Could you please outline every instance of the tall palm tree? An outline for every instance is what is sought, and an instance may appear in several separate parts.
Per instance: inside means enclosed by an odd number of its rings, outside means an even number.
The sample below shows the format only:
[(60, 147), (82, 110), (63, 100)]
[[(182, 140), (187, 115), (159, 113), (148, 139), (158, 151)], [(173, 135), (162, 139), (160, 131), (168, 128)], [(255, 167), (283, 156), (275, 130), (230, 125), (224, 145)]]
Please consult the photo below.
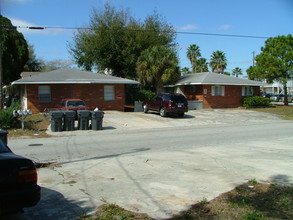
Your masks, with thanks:
[(208, 72), (208, 64), (206, 59), (204, 58), (199, 58), (196, 62), (196, 71), (199, 72)]
[(215, 73), (223, 74), (225, 69), (226, 69), (227, 65), (227, 60), (224, 52), (222, 51), (216, 51), (212, 53), (210, 61), (210, 64), (209, 64), (212, 70), (212, 72), (217, 72)]
[(237, 67), (232, 70), (232, 75), (238, 77), (239, 75), (243, 75), (242, 70), (241, 68)]
[(187, 56), (191, 63), (193, 73), (194, 72), (196, 72), (196, 62), (197, 58), (201, 56), (200, 50), (198, 46), (195, 44), (193, 44), (189, 46), (187, 50)]
[(173, 83), (179, 78), (180, 74), (178, 63), (179, 63), (177, 55), (175, 51), (168, 47), (162, 46), (154, 46), (143, 51), (138, 59), (137, 68), (136, 68), (139, 81), (145, 85), (154, 85), (157, 93), (161, 93), (163, 90), (163, 85), (166, 83)]

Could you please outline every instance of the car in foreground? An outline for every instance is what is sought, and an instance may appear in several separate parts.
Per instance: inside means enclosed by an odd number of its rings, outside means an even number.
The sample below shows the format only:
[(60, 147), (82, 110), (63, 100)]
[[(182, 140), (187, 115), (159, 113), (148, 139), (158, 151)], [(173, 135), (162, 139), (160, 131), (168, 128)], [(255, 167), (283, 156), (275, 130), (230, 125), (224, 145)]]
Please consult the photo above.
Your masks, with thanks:
[(170, 114), (176, 114), (180, 117), (183, 117), (185, 112), (188, 112), (188, 104), (187, 100), (184, 95), (177, 93), (162, 93), (155, 96), (155, 97), (150, 100), (145, 100), (142, 105), (144, 113), (149, 113), (147, 112), (151, 110), (151, 111), (155, 111), (159, 112), (160, 116), (164, 117)]
[(4, 214), (22, 211), (23, 208), (30, 207), (36, 205), (39, 201), (41, 197), (41, 187), (37, 183), (38, 176), (36, 168), (34, 164), (31, 160), (18, 155), (14, 154), (4, 142), (0, 139), (0, 200), (0, 218)]

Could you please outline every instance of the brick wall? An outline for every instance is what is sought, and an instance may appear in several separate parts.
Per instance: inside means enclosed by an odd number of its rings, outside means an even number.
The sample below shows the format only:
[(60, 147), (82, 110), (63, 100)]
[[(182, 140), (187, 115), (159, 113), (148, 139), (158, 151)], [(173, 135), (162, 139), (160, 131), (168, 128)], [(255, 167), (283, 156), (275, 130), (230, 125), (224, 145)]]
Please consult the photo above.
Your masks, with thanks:
[[(196, 86), (196, 88), (194, 92), (193, 91), (190, 87), (191, 86), (186, 86), (183, 88), (181, 88), (185, 95), (188, 100), (202, 100), (203, 102), (203, 108), (233, 108), (242, 106), (242, 99), (244, 98), (242, 95), (242, 86), (225, 86), (225, 96), (212, 96), (212, 85), (198, 85), (200, 86)], [(260, 95), (260, 88), (259, 86), (255, 86), (254, 88), (253, 86), (254, 94), (255, 95)]]
[(104, 101), (104, 84), (73, 84), (75, 85), (67, 84), (58, 84), (56, 85), (48, 85), (51, 89), (51, 102), (47, 103), (39, 103), (38, 85), (27, 85), (27, 91), (28, 109), (32, 109), (33, 113), (43, 112), (45, 108), (54, 108), (62, 99), (69, 98), (73, 98), (82, 99), (89, 106), (91, 110), (95, 109), (97, 107), (101, 110), (113, 110), (124, 111), (125, 97), (125, 84), (117, 84), (113, 85), (115, 89), (115, 99), (112, 101)]

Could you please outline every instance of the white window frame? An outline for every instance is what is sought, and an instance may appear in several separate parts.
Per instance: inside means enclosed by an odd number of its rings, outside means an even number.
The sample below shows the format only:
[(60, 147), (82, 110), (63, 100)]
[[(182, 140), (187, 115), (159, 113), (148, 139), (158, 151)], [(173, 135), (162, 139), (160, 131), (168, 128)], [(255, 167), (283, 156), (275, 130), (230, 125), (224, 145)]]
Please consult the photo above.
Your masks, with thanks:
[(115, 100), (115, 86), (113, 85), (105, 85), (104, 88), (104, 100), (107, 101), (111, 101)]
[(249, 86), (243, 86), (242, 89), (242, 96), (246, 96), (245, 97), (249, 96), (253, 96), (254, 94), (254, 92), (253, 87)]
[(41, 103), (47, 103), (51, 102), (51, 87), (49, 86), (40, 86), (38, 87), (39, 101)]
[(225, 96), (225, 86), (212, 86), (212, 96)]

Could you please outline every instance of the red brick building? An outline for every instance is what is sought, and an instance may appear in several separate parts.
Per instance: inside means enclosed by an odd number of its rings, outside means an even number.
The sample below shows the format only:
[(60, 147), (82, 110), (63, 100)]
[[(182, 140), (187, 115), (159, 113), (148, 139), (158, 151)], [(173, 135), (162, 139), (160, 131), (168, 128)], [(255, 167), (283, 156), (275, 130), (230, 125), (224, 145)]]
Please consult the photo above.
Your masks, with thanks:
[(201, 104), (201, 108), (233, 108), (242, 106), (242, 101), (244, 97), (251, 96), (256, 96), (260, 95), (260, 86), (264, 85), (264, 83), (256, 81), (233, 77), (215, 73), (207, 72), (203, 73), (199, 73), (187, 74), (181, 77), (178, 82), (174, 86), (174, 92), (183, 93), (189, 101), (197, 101)]
[(25, 74), (26, 76), (12, 83), (13, 86), (17, 86), (19, 89), (19, 94), (22, 104), (25, 109), (30, 109), (34, 113), (42, 112), (47, 108), (54, 108), (62, 99), (69, 98), (76, 98), (84, 100), (87, 105), (93, 110), (97, 107), (102, 110), (113, 110), (124, 111), (125, 99), (125, 85), (135, 85), (139, 83), (136, 81), (125, 79), (108, 75), (72, 69), (60, 69), (48, 72), (42, 72), (38, 74)]

